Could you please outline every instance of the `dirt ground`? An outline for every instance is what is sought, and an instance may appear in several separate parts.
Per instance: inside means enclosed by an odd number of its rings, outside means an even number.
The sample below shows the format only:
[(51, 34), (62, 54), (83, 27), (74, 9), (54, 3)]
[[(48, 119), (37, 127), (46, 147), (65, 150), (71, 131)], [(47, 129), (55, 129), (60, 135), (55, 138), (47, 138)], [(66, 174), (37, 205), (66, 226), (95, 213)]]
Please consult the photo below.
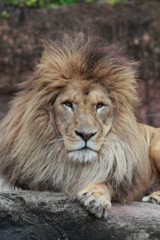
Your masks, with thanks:
[(15, 90), (15, 84), (27, 80), (32, 74), (36, 60), (41, 56), (42, 44), (41, 39), (49, 35), (54, 36), (58, 30), (63, 30), (91, 32), (104, 38), (109, 42), (119, 42), (126, 51), (129, 58), (141, 62), (139, 70), (140, 79), (139, 83), (140, 89), (140, 96), (142, 100), (142, 105), (139, 112), (139, 120), (154, 126), (160, 126), (160, 115), (146, 116), (147, 115), (160, 114), (160, 26), (160, 3), (151, 1), (139, 4), (131, 2), (124, 4), (118, 4), (112, 7), (106, 3), (80, 3), (57, 7), (50, 9), (38, 9), (16, 8), (10, 8), (11, 17), (8, 19), (0, 18), (0, 106), (0, 119), (5, 115), (6, 104), (8, 101), (6, 94), (12, 94)]

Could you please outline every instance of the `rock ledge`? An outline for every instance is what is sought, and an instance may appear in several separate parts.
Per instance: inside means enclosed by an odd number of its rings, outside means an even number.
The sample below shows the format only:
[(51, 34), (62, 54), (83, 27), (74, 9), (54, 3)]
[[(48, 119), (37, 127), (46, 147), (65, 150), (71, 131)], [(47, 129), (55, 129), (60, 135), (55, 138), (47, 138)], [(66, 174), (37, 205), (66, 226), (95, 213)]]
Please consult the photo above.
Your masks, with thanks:
[(113, 204), (111, 212), (108, 219), (98, 219), (94, 216), (90, 215), (78, 202), (69, 200), (65, 194), (55, 193), (47, 191), (42, 192), (34, 191), (21, 191), (17, 192), (4, 192), (0, 194), (0, 240), (38, 240), (64, 240), (108, 240), (112, 239), (119, 240), (143, 240), (147, 239), (152, 240), (156, 240), (160, 239), (160, 206), (153, 204), (137, 202), (131, 202), (123, 205), (119, 204)]

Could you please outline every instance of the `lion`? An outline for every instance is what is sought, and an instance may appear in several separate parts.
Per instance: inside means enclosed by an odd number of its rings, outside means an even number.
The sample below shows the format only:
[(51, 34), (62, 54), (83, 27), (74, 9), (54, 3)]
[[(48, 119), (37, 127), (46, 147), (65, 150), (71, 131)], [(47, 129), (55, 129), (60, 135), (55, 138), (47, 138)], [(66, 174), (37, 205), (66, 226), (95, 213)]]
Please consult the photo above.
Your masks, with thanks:
[(81, 33), (69, 33), (63, 32), (56, 39), (47, 40), (44, 44), (44, 50), (41, 58), (36, 66), (33, 80), (20, 84), (21, 89), (11, 103), (11, 107), (1, 126), (0, 149), (0, 175), (9, 186), (28, 190), (50, 190), (67, 193), (71, 199), (78, 199), (90, 212), (100, 218), (107, 218), (111, 208), (111, 202), (117, 202), (140, 201), (144, 195), (143, 201), (160, 203), (160, 192), (157, 184), (160, 177), (160, 129), (138, 123), (135, 114), (140, 102), (137, 91), (137, 63), (129, 60), (124, 54), (121, 48), (113, 44), (111, 45), (98, 37)]

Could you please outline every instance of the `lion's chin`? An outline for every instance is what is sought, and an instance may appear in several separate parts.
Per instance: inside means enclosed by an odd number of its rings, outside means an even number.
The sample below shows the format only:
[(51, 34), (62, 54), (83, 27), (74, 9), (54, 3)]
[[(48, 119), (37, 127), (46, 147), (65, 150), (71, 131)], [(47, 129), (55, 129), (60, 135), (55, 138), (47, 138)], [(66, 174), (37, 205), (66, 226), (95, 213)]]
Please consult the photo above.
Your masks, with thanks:
[(90, 162), (95, 161), (98, 157), (98, 153), (92, 150), (88, 149), (83, 149), (79, 150), (76, 150), (68, 153), (68, 158), (75, 162), (79, 162), (81, 163), (86, 162)]

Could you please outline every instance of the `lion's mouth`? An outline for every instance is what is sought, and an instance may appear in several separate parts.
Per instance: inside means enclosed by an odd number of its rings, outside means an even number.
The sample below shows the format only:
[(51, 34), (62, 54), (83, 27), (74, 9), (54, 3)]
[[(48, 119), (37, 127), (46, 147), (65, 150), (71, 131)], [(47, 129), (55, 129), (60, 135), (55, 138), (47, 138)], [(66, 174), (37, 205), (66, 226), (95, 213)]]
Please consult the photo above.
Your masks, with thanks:
[(83, 146), (85, 147), (74, 149), (76, 150), (70, 151), (72, 152), (76, 152), (79, 151), (77, 152), (84, 151), (82, 152), (92, 151), (97, 153), (97, 151), (87, 146)]
[(80, 151), (85, 151), (89, 150), (94, 151), (94, 150), (86, 146), (83, 147), (79, 149), (74, 150), (77, 151), (77, 150)]
[(92, 149), (85, 146), (86, 147), (80, 148), (82, 149), (77, 149), (68, 153), (68, 158), (75, 162), (91, 162), (97, 159), (98, 157), (98, 153)]

